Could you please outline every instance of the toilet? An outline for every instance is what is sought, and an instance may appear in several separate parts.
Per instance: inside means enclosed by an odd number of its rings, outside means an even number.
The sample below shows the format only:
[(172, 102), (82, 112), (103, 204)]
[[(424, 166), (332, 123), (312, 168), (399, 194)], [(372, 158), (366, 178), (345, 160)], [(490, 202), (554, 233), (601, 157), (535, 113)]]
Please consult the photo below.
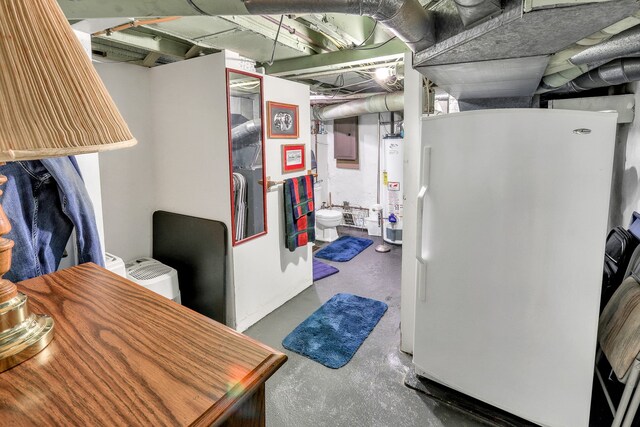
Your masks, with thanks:
[(327, 209), (322, 209), (317, 211), (315, 216), (316, 222), (315, 232), (316, 236), (316, 240), (327, 242), (332, 242), (339, 238), (336, 228), (342, 221), (342, 213), (339, 211)]

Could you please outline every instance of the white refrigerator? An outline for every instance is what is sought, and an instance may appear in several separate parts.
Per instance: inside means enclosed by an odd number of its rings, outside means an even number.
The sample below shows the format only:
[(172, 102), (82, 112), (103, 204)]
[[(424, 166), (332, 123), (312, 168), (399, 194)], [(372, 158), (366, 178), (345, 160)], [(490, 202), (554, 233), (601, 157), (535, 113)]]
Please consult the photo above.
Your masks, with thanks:
[(476, 111), (426, 118), (422, 125), (421, 189), (418, 197), (417, 252), (418, 262), (414, 364), (418, 374), (540, 425), (558, 427), (580, 427), (588, 425), (602, 275), (616, 129), (616, 114), (541, 109)]

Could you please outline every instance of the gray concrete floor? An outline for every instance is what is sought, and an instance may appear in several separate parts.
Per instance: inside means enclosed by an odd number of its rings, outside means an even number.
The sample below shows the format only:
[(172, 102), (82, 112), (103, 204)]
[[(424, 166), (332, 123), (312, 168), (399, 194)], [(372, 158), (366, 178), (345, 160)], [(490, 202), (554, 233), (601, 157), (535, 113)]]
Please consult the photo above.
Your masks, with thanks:
[[(404, 386), (403, 379), (411, 364), (411, 357), (399, 351), (400, 333), (400, 295), (401, 247), (393, 247), (390, 253), (380, 254), (374, 250), (380, 238), (373, 238), (374, 244), (349, 262), (337, 263), (322, 260), (340, 269), (339, 273), (319, 281), (249, 329), (246, 334), (288, 355), (289, 360), (267, 383), (267, 425), (272, 427), (341, 426), (454, 426), (458, 427), (484, 425), (475, 420)], [(283, 348), (282, 341), (292, 330), (335, 294), (341, 292), (350, 293), (383, 301), (389, 305), (389, 309), (349, 363), (340, 369), (334, 370)], [(366, 233), (349, 230), (349, 234), (366, 237)]]

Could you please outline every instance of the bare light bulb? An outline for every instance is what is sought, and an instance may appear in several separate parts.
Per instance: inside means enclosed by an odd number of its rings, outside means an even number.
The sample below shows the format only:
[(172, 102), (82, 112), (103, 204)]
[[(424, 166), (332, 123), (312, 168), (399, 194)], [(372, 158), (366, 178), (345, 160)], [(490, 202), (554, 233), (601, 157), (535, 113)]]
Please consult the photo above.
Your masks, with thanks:
[(392, 74), (392, 70), (390, 68), (386, 67), (381, 67), (383, 68), (377, 68), (375, 71), (375, 76), (376, 80), (381, 81), (386, 81), (390, 78)]

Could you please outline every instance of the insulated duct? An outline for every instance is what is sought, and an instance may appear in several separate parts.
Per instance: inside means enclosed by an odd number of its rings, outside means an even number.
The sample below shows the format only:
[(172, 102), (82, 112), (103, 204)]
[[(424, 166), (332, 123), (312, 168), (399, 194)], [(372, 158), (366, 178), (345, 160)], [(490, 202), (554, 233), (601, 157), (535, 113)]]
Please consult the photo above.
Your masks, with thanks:
[[(610, 48), (604, 49), (600, 48), (623, 34), (640, 29), (640, 12), (635, 14), (597, 32), (569, 47), (553, 55), (540, 85), (536, 93), (541, 94), (559, 89), (574, 79), (615, 59), (623, 57), (637, 56), (640, 51), (640, 46), (636, 45), (635, 54), (627, 53), (619, 56), (618, 43), (613, 44)], [(594, 49), (589, 57), (594, 59), (594, 62), (581, 63), (582, 53)], [(593, 54), (597, 51), (598, 57), (597, 62)], [(624, 52), (632, 50), (625, 47)], [(572, 58), (575, 58), (575, 65)]]
[(454, 0), (460, 16), (465, 27), (469, 26), (491, 15), (501, 11), (501, 0)]
[(235, 147), (236, 144), (243, 145), (250, 144), (258, 141), (261, 133), (261, 124), (259, 120), (250, 120), (232, 128), (231, 137)]
[(349, 102), (343, 104), (327, 106), (320, 108), (314, 108), (313, 113), (314, 119), (323, 121), (358, 116), (365, 114), (386, 112), (395, 111), (404, 111), (404, 92), (394, 92), (394, 93), (375, 95), (370, 97)]
[(569, 60), (573, 65), (582, 65), (591, 64), (603, 61), (608, 61), (613, 59), (625, 57), (638, 53), (640, 50), (640, 25), (623, 32), (599, 44), (590, 47), (572, 56)]
[(614, 60), (596, 69), (584, 74), (552, 93), (567, 93), (580, 92), (592, 89), (611, 86), (618, 85), (640, 80), (640, 58), (626, 58)]
[(382, 24), (401, 40), (407, 44), (412, 51), (419, 51), (434, 45), (436, 41), (435, 32), (435, 19), (433, 13), (424, 9), (418, 0), (325, 0), (321, 1), (313, 0), (244, 0), (244, 4), (250, 14), (261, 15), (332, 13), (339, 13), (368, 16)]

